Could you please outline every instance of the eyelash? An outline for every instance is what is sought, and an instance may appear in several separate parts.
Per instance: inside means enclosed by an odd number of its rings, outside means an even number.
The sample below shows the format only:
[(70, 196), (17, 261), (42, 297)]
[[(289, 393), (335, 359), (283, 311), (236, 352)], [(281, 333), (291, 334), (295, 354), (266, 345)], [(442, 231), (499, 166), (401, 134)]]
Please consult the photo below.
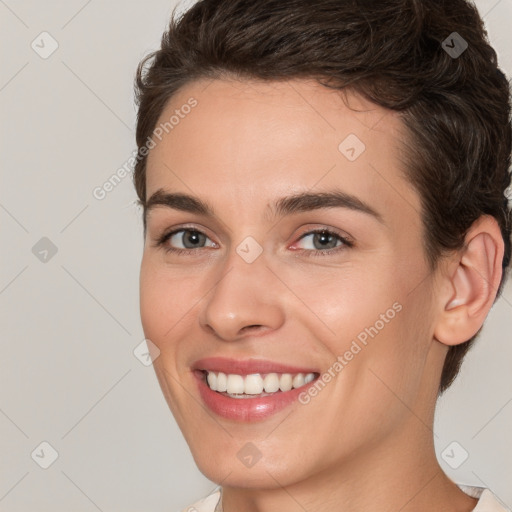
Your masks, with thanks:
[[(324, 234), (335, 237), (342, 242), (342, 245), (332, 248), (324, 250), (320, 250), (296, 249), (307, 254), (307, 257), (327, 256), (345, 249), (354, 247), (354, 243), (350, 240), (344, 237), (332, 230), (325, 228), (318, 228), (306, 232), (300, 236), (298, 240), (302, 240), (305, 236), (310, 235), (315, 233)], [(165, 245), (170, 238), (177, 233), (182, 232), (196, 232), (209, 238), (206, 234), (196, 228), (190, 227), (182, 227), (164, 234), (156, 240), (155, 246), (163, 248), (168, 253), (173, 253), (179, 255), (189, 254), (197, 250), (204, 249), (203, 247), (193, 248), (189, 249), (173, 248)]]

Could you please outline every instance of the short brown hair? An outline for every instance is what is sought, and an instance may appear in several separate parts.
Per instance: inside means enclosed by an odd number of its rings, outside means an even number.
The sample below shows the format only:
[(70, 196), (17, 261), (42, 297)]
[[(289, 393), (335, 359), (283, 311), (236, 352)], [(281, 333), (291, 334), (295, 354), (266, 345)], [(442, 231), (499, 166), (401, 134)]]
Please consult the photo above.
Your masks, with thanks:
[[(410, 141), (404, 145), (408, 178), (421, 197), (425, 253), (431, 269), (435, 269), (440, 256), (450, 251), (462, 249), (466, 233), (475, 220), (486, 213), (493, 216), (499, 224), (504, 241), (503, 274), (497, 293), (498, 298), (505, 282), (511, 255), (511, 213), (505, 189), (510, 185), (511, 135), (511, 107), (509, 82), (498, 67), (497, 58), (476, 8), (465, 0), (260, 0), (200, 0), (180, 17), (173, 11), (168, 30), (163, 34), (160, 49), (146, 56), (139, 64), (136, 75), (135, 90), (138, 109), (136, 137), (139, 152), (153, 131), (169, 99), (186, 84), (201, 78), (261, 79), (271, 81), (307, 78), (334, 89), (352, 88), (377, 105), (400, 112)], [(442, 372), (439, 394), (454, 381), (466, 353), (481, 330), (469, 341), (449, 348)], [(146, 207), (146, 155), (138, 154), (133, 178), (140, 205)], [(448, 48), (455, 47), (454, 36), (460, 49), (467, 47), (460, 55), (449, 54)]]

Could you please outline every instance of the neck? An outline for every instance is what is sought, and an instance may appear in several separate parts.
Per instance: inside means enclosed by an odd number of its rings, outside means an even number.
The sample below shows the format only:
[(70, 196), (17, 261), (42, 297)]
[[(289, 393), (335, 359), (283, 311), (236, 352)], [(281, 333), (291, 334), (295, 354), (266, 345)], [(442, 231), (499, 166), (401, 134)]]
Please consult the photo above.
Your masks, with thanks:
[(470, 512), (475, 508), (477, 500), (466, 495), (445, 474), (436, 459), (431, 429), (414, 415), (410, 415), (409, 424), (378, 445), (370, 448), (363, 454), (354, 455), (353, 459), (335, 467), (329, 467), (314, 475), (285, 487), (274, 479), (275, 487), (262, 489), (238, 488), (223, 486), (222, 500), (223, 512), (235, 512), (241, 510), (248, 512), (303, 512), (307, 510), (320, 510), (324, 512), (359, 512), (366, 509), (375, 512), (388, 512), (392, 510), (403, 512), (430, 512), (434, 510), (449, 510), (455, 512)]

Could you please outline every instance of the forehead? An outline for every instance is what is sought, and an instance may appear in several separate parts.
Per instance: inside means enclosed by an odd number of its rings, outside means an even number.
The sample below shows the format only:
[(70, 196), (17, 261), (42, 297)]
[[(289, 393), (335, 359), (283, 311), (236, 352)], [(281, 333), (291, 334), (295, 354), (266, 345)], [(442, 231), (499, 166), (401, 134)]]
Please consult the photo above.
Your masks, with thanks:
[(156, 129), (160, 128), (160, 137), (153, 138), (157, 145), (149, 152), (147, 167), (147, 198), (160, 188), (193, 194), (237, 211), (249, 207), (248, 202), (263, 207), (269, 198), (311, 190), (322, 191), (334, 186), (372, 202), (420, 211), (418, 196), (404, 178), (401, 155), (405, 129), (397, 113), (376, 105), (350, 91), (342, 92), (326, 88), (311, 80), (299, 80), (275, 82), (223, 80), (200, 80), (187, 85), (172, 97), (161, 114)]

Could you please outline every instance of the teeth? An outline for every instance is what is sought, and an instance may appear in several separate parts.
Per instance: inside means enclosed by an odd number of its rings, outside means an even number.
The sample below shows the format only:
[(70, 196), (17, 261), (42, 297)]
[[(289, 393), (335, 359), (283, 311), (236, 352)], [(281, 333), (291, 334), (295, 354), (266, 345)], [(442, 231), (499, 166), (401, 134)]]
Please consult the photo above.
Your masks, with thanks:
[(285, 373), (281, 374), (275, 373), (263, 374), (251, 374), (244, 376), (236, 374), (226, 374), (222, 372), (214, 372), (206, 371), (208, 385), (213, 391), (226, 392), (229, 394), (237, 394), (256, 395), (269, 393), (273, 393), (279, 391), (288, 391), (294, 388), (298, 388), (314, 380), (316, 375), (312, 373), (305, 374), (301, 373), (295, 374)]
[(217, 390), (217, 375), (213, 372), (207, 372), (207, 382), (210, 388), (214, 390)]
[(303, 374), (299, 374), (295, 375), (292, 381), (292, 384), (293, 388), (297, 388), (300, 387), (305, 384), (305, 379)]
[(231, 394), (235, 394), (235, 393), (239, 394), (244, 393), (244, 379), (241, 375), (229, 374), (227, 377), (227, 392)]
[(246, 376), (244, 380), (244, 388), (243, 392), (246, 394), (258, 394), (262, 393), (264, 388), (263, 381), (262, 377), (258, 374), (252, 374)]
[(312, 381), (313, 380), (315, 379), (314, 374), (310, 373), (308, 373), (305, 377), (305, 383), (308, 383)]
[(224, 373), (220, 373), (217, 375), (216, 390), (220, 392), (225, 392), (227, 389), (227, 379), (225, 374)]
[(279, 386), (281, 391), (288, 391), (292, 389), (292, 385), (293, 377), (291, 374), (282, 374), (280, 378), (280, 386)]
[(265, 376), (264, 381), (264, 390), (269, 393), (271, 392), (275, 392), (279, 390), (280, 382), (280, 381), (279, 377), (277, 373), (270, 373)]

